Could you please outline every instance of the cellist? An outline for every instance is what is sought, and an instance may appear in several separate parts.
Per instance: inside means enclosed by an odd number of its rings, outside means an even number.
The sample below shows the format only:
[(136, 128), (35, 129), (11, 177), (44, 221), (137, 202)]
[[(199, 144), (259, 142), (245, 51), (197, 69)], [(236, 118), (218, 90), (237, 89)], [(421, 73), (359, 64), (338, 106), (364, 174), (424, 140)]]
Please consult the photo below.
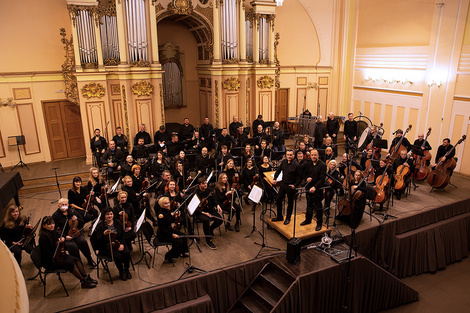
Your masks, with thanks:
[[(443, 144), (439, 146), (437, 151), (435, 159), (435, 164), (432, 166), (434, 170), (434, 168), (439, 162), (441, 158), (445, 157), (446, 153), (453, 148), (453, 145), (450, 144), (450, 140), (449, 138), (445, 138), (444, 140), (443, 138)], [(455, 155), (455, 149), (446, 157), (444, 162), (454, 157)], [(452, 171), (451, 174), (452, 176)]]
[(395, 176), (394, 183), (394, 187), (396, 184), (396, 179), (397, 171), (400, 165), (403, 165), (409, 169), (408, 174), (404, 179), (404, 188), (403, 188), (399, 190), (395, 189), (395, 194), (397, 199), (400, 200), (402, 195), (411, 181), (411, 175), (410, 175), (413, 171), (413, 161), (412, 157), (408, 158), (407, 154), (407, 150), (401, 150), (400, 153), (399, 157), (396, 158), (393, 164), (393, 171)]
[[(398, 142), (402, 139), (404, 133), (402, 129), (397, 129), (396, 133), (396, 137), (392, 140), (392, 142), (390, 146), (390, 150), (388, 151), (393, 151), (393, 150)], [(406, 137), (404, 137), (401, 143), (407, 150), (407, 152), (411, 150), (411, 144)], [(388, 156), (390, 155), (389, 153)]]
[[(377, 181), (380, 175), (385, 175), (390, 179), (392, 176), (392, 169), (389, 165), (387, 168), (387, 163), (385, 159), (380, 159), (379, 163), (379, 167), (375, 170), (375, 174)], [(384, 189), (385, 195), (387, 195), (389, 186), (387, 184)], [(379, 210), (383, 210), (383, 205), (385, 202), (385, 201), (379, 204), (381, 209)], [(375, 181), (374, 184), (376, 183)]]

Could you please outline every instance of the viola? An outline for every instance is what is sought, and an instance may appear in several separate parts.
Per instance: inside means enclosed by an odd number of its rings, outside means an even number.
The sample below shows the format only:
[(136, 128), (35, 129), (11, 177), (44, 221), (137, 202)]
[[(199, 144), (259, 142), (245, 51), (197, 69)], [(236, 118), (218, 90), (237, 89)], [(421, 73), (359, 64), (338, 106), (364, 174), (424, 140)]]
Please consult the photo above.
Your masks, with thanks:
[(211, 197), (214, 192), (215, 191), (213, 191), (209, 193), (209, 195), (201, 200), (199, 206), (197, 207), (201, 210), (205, 210), (204, 209), (208, 204), (208, 198)]
[(33, 230), (33, 228), (30, 224), (29, 226), (30, 221), (30, 217), (27, 217), (24, 222), (25, 226), (26, 225), (24, 229), (23, 230), (23, 238), (25, 238), (31, 235)]
[(82, 206), (85, 211), (85, 213), (88, 213), (89, 209), (91, 208), (92, 204), (93, 203), (95, 199), (94, 195), (92, 195), (93, 190), (91, 190), (89, 195), (86, 196), (85, 201)]
[(450, 180), (450, 175), (453, 170), (456, 166), (456, 162), (454, 158), (450, 158), (446, 160), (446, 159), (459, 144), (466, 140), (466, 135), (463, 135), (461, 139), (446, 153), (446, 155), (441, 158), (438, 163), (432, 171), (428, 174), (427, 179), (428, 184), (432, 187), (438, 189), (444, 189), (448, 184)]
[(390, 160), (391, 158), (392, 162), (397, 158), (402, 150), (406, 150), (406, 147), (403, 146), (402, 143), (407, 133), (411, 130), (412, 126), (410, 123), (409, 126), (406, 130), (402, 137), (400, 139), (397, 144), (392, 147), (391, 146), (390, 152), (391, 150), (390, 156)]
[(112, 231), (110, 231), (109, 236), (110, 247), (114, 250), (118, 250), (121, 244), (116, 238), (117, 234), (116, 232)]
[(410, 167), (405, 166), (405, 165), (409, 159), (410, 156), (407, 157), (404, 164), (400, 165), (397, 169), (395, 176), (395, 184), (393, 188), (398, 191), (404, 189), (405, 187), (405, 181), (406, 175), (407, 177), (410, 172)]
[[(430, 170), (428, 166), (428, 164), (432, 157), (431, 153), (427, 150), (423, 151), (424, 156), (418, 155), (415, 154), (414, 157), (416, 161), (415, 165), (416, 171), (415, 179), (421, 181), (425, 179), (428, 175)], [(429, 127), (428, 131), (422, 145), (421, 144), (421, 148), (425, 148), (426, 143), (427, 139), (431, 132), (431, 127)]]
[(54, 256), (54, 260), (57, 261), (61, 261), (67, 254), (65, 248), (65, 241), (62, 242), (58, 241), (56, 245), (56, 252)]

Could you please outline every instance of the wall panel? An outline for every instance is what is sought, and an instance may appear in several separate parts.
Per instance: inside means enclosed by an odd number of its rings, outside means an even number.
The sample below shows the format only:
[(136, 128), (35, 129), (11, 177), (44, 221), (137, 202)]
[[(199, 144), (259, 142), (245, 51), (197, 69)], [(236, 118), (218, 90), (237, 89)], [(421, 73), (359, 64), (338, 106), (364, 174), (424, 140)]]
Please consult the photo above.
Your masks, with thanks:
[(393, 105), (386, 104), (385, 107), (385, 112), (383, 122), (383, 126), (386, 132), (383, 139), (385, 139), (389, 140), (389, 145), (390, 145), (393, 135), (390, 134), (394, 132), (394, 130), (391, 130), (392, 122), (392, 117), (391, 119), (393, 112)]
[(408, 140), (409, 140), (412, 144), (416, 138), (417, 140), (417, 134), (422, 132), (426, 135), (426, 131), (418, 129), (418, 116), (419, 110), (417, 109), (412, 108), (409, 110), (408, 119), (408, 124), (412, 124), (413, 127), (407, 135)]
[(379, 103), (374, 103), (374, 113), (372, 121), (375, 124), (379, 125), (382, 120), (381, 117), (382, 105)]
[[(296, 115), (302, 114), (304, 106), (307, 90), (306, 88), (297, 88), (296, 110), (294, 113)], [(315, 112), (311, 112), (313, 116), (314, 114), (315, 116)], [(289, 115), (290, 116), (291, 116), (290, 112)]]
[[(399, 106), (396, 109), (395, 122), (395, 126), (392, 130), (392, 132), (395, 132), (398, 128), (402, 129), (404, 132), (407, 127), (404, 127), (405, 121), (405, 107)], [(413, 127), (416, 127), (416, 125), (413, 125)]]
[(6, 156), (4, 147), (3, 138), (0, 130), (0, 158), (1, 158)]
[(358, 113), (362, 110), (361, 107), (361, 101), (359, 100), (354, 100), (353, 102), (353, 106), (351, 111), (352, 111), (354, 116), (357, 116), (361, 113)]
[(32, 103), (26, 104), (17, 104), (17, 111), (19, 123), (21, 134), (25, 136), (26, 145), (24, 145), (25, 155), (35, 154), (41, 152), (35, 116), (33, 108)]
[(263, 115), (263, 119), (266, 121), (270, 121), (273, 119), (272, 116), (272, 109), (273, 105), (272, 100), (272, 94), (271, 90), (266, 92), (260, 92), (259, 94), (260, 114)]
[[(120, 99), (114, 99), (112, 100), (113, 120), (113, 124), (114, 128), (119, 127), (123, 128), (123, 133), (125, 132), (125, 128), (123, 116), (122, 100)], [(114, 130), (110, 133), (114, 134)]]
[(238, 93), (226, 93), (225, 96), (226, 111), (225, 120), (225, 124), (228, 128), (228, 125), (232, 122), (232, 118), (234, 115), (238, 117), (239, 115), (239, 107), (238, 103), (239, 97)]
[[(462, 136), (465, 132), (463, 130), (464, 116), (462, 115), (456, 115), (454, 121), (454, 126), (451, 138), (451, 144), (454, 145), (460, 140)], [(461, 147), (460, 145), (456, 147), (456, 158), (458, 155), (458, 153)]]
[(146, 125), (146, 131), (152, 134), (154, 129), (153, 124), (152, 115), (153, 117), (152, 110), (152, 104), (150, 99), (144, 99), (142, 100), (136, 100), (136, 107), (137, 125), (144, 124)]
[[(326, 119), (327, 116), (329, 112), (327, 112), (328, 102), (327, 103), (328, 97), (328, 88), (319, 88), (318, 91), (319, 112), (319, 115), (324, 115), (322, 116)], [(335, 114), (338, 115), (340, 114)]]
[(105, 126), (106, 126), (106, 121), (104, 104), (103, 100), (98, 102), (88, 102), (86, 103), (87, 113), (87, 117), (89, 129), (89, 135), (90, 133), (92, 137), (94, 133), (94, 129), (98, 129), (97, 128), (101, 130), (101, 134), (104, 135), (103, 131)]
[[(470, 157), (470, 144), (466, 144), (464, 143), (466, 142), (462, 143), (463, 147), (461, 148), (462, 154), (460, 158), (458, 159), (460, 160), (457, 164), (457, 168), (460, 168), (460, 172), (462, 173), (469, 174), (470, 172), (470, 162), (467, 161)], [(470, 127), (467, 126), (470, 125), (470, 119), (467, 119), (466, 132), (467, 140), (470, 140)], [(461, 161), (466, 159), (466, 162)]]

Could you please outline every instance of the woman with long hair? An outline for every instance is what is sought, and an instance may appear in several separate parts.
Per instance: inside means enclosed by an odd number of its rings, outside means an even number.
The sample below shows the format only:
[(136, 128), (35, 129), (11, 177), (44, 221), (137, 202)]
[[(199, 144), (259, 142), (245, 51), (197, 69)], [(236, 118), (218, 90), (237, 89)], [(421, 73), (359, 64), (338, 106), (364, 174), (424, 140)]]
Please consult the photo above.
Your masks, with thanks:
[(85, 201), (87, 196), (93, 197), (94, 193), (92, 189), (91, 193), (87, 193), (87, 189), (82, 186), (82, 179), (78, 176), (74, 176), (72, 184), (72, 188), (68, 190), (69, 205), (75, 209), (77, 214), (79, 214), (85, 222), (87, 222), (96, 219), (98, 216), (98, 211), (94, 207), (94, 203), (92, 202), (88, 204), (88, 205), (84, 207)]
[(234, 178), (239, 176), (237, 171), (235, 167), (235, 164), (233, 159), (229, 159), (227, 162), (225, 167), (223, 171), (227, 176), (229, 185), (232, 185), (233, 183)]
[(104, 179), (102, 177), (100, 172), (98, 168), (94, 167), (90, 167), (90, 172), (89, 179), (87, 185), (87, 191), (89, 194), (92, 190), (94, 193), (95, 200), (94, 204), (99, 207), (100, 211), (101, 210), (107, 205), (104, 202), (106, 194), (105, 196), (103, 193), (106, 193), (106, 183)]
[[(231, 188), (228, 182), (228, 178), (227, 174), (223, 173), (219, 175), (219, 176), (216, 188), (215, 189), (215, 197), (217, 204), (221, 207), (224, 212), (229, 213), (229, 217), (228, 219), (230, 222), (234, 212), (236, 217), (235, 231), (239, 232), (240, 222), (241, 208), (236, 202), (236, 195), (233, 193), (236, 191)], [(226, 221), (225, 226), (226, 230), (232, 231), (231, 223), (227, 222)]]

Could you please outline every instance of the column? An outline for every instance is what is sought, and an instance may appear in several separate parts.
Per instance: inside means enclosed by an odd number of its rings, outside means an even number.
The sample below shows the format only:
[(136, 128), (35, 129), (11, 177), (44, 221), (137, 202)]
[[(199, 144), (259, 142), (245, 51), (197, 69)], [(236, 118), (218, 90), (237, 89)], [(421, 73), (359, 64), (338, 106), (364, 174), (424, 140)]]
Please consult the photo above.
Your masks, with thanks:
[(245, 11), (244, 2), (239, 0), (238, 4), (239, 6), (239, 36), (240, 40), (239, 44), (240, 54), (239, 52), (240, 57), (240, 61), (246, 62), (246, 34), (245, 15)]
[(219, 0), (214, 0), (215, 4), (214, 6), (213, 4), (213, 15), (214, 29), (213, 50), (213, 57), (215, 62), (220, 62), (221, 60), (221, 51), (220, 30), (220, 13), (219, 8), (220, 4)]
[(155, 2), (151, 3), (149, 3), (150, 23), (150, 29), (151, 57), (151, 63), (154, 64), (158, 64), (159, 62), (159, 52), (158, 41), (157, 24), (156, 19)]
[(127, 43), (125, 27), (124, 11), (123, 4), (126, 0), (122, 0), (120, 1), (116, 1), (116, 16), (117, 20), (118, 36), (119, 43), (120, 57), (121, 64), (126, 64), (128, 63), (127, 52), (127, 47), (126, 43)]
[(255, 14), (252, 24), (253, 26), (253, 64), (255, 64), (259, 63), (259, 14)]

